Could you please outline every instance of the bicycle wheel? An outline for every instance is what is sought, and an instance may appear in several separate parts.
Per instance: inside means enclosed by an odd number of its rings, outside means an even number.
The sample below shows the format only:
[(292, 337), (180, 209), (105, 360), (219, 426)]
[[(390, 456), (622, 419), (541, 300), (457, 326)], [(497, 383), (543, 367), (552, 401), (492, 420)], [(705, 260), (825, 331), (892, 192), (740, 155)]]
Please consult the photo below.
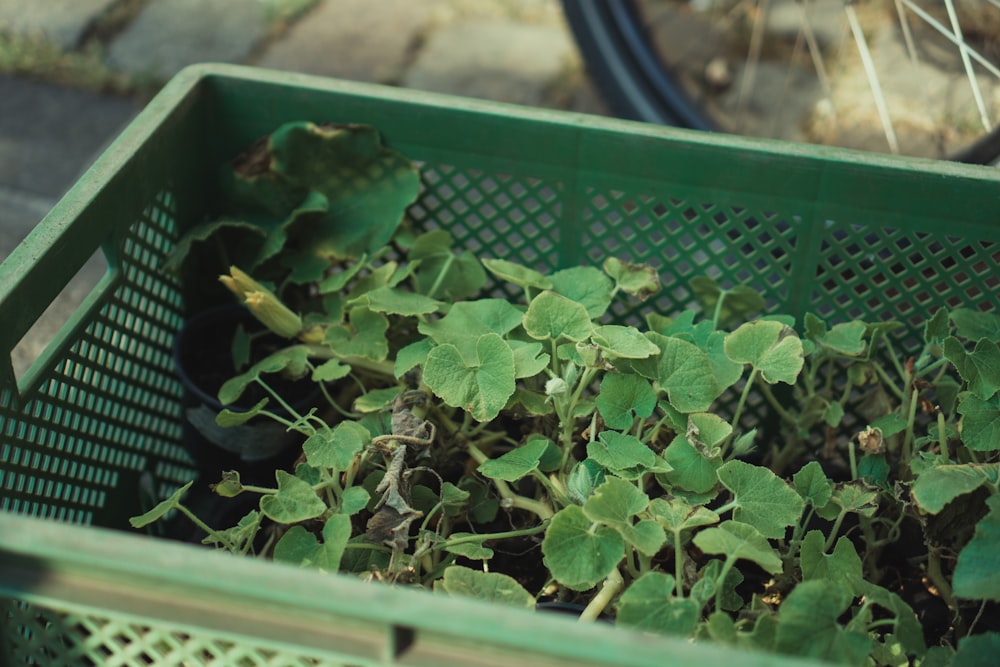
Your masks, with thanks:
[(983, 163), (996, 161), (1000, 153), (1000, 0), (563, 0), (564, 12), (595, 85), (616, 115), (642, 121), (855, 148)]

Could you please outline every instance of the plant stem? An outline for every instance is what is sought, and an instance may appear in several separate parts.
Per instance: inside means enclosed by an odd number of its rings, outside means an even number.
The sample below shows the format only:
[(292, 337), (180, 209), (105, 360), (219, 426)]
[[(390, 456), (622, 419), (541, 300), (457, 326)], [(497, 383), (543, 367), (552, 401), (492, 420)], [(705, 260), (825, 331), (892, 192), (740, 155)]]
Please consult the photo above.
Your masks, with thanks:
[(682, 549), (681, 530), (674, 530), (674, 548), (675, 556), (674, 560), (675, 570), (675, 594), (678, 599), (684, 599), (683, 577), (684, 573), (684, 553)]
[(759, 373), (759, 372), (755, 367), (747, 379), (742, 392), (741, 393), (732, 421), (734, 432), (738, 429), (739, 422), (751, 389)]
[(833, 546), (840, 528), (848, 512), (846, 510), (842, 510), (838, 515), (830, 531), (824, 547), (824, 553), (829, 552)]
[(253, 485), (240, 484), (243, 491), (247, 491), (264, 495), (272, 495), (278, 493), (277, 489), (275, 489)]
[(449, 253), (446, 257), (443, 266), (439, 271), (431, 287), (426, 294), (429, 298), (433, 299), (435, 294), (440, 287), (446, 275), (449, 271), (454, 260), (454, 253)]
[[(525, 510), (533, 513), (545, 522), (555, 514), (550, 506), (544, 502), (516, 494), (504, 480), (492, 480), (503, 501), (500, 505), (507, 508), (516, 508)], [(479, 465), (490, 459), (487, 455), (473, 445), (469, 445), (467, 449), (468, 453)]]
[(872, 367), (881, 380), (885, 385), (898, 399), (902, 400), (906, 399), (904, 393), (895, 383), (892, 379), (881, 366), (879, 363), (873, 363)]
[(600, 591), (587, 605), (579, 617), (579, 622), (592, 622), (598, 619), (603, 611), (611, 602), (618, 593), (624, 587), (624, 581), (617, 565), (606, 578)]
[(856, 455), (854, 441), (853, 437), (848, 440), (848, 450), (850, 469), (851, 479), (854, 480), (858, 479), (858, 473)]
[(484, 533), (465, 535), (458, 537), (452, 537), (439, 544), (434, 548), (443, 549), (461, 544), (472, 543), (480, 543), (492, 540), (501, 540), (516, 537), (530, 536), (544, 531), (548, 527), (548, 522), (544, 521), (538, 525), (523, 529), (503, 532), (491, 533)]
[(928, 578), (933, 584), (942, 598), (946, 603), (951, 611), (957, 614), (958, 607), (951, 587), (941, 568), (941, 562), (939, 553), (936, 549), (930, 548), (928, 552), (927, 572)]
[(910, 403), (907, 416), (907, 425), (905, 433), (902, 451), (902, 458), (900, 462), (900, 468), (901, 476), (910, 477), (907, 473), (913, 455), (914, 435), (914, 425), (919, 398), (919, 395), (915, 388), (911, 388), (911, 394)]
[(234, 551), (233, 546), (228, 540), (223, 538), (222, 534), (218, 531), (214, 530), (192, 512), (192, 511), (182, 504), (178, 503), (175, 507), (180, 511), (200, 529), (221, 543), (226, 545), (227, 550)]

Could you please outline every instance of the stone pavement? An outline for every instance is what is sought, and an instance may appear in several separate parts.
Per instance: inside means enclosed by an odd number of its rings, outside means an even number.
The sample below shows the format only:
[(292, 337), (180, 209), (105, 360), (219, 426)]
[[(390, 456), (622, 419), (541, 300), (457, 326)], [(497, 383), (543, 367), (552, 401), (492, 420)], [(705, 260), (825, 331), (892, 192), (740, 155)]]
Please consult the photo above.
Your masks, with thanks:
[[(201, 62), (230, 62), (519, 103), (601, 113), (602, 107), (590, 89), (557, 0), (0, 0), (0, 72), (0, 110), (0, 262), (14, 248), (139, 110), (152, 92), (186, 65)], [(21, 373), (101, 274), (102, 264), (96, 260), (87, 267), (16, 351), (15, 368)]]

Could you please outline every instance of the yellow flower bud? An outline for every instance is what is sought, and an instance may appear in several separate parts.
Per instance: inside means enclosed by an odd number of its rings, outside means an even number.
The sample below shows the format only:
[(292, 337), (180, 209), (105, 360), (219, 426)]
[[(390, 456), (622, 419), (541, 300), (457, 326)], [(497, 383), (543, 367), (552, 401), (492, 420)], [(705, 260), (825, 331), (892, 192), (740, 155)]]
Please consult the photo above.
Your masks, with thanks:
[(270, 330), (280, 336), (287, 338), (294, 338), (300, 333), (303, 327), (303, 323), (300, 317), (286, 306), (271, 292), (255, 281), (247, 274), (236, 267), (230, 267), (230, 275), (219, 276), (220, 281), (242, 301), (256, 318)]

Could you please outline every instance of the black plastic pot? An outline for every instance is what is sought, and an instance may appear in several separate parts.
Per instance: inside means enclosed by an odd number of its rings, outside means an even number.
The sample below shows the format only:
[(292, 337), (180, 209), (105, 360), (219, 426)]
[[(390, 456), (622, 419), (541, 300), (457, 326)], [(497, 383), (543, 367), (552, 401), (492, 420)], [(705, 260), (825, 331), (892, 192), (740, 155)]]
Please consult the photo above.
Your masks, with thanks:
[[(264, 329), (244, 307), (234, 304), (206, 310), (190, 318), (175, 338), (173, 356), (178, 375), (184, 387), (184, 445), (199, 469), (208, 476), (217, 477), (222, 470), (237, 469), (245, 479), (257, 468), (273, 482), (273, 470), (287, 458), (293, 459), (299, 454), (292, 446), (301, 442), (301, 437), (273, 420), (258, 416), (242, 425), (223, 427), (214, 422), (216, 415), (224, 408), (236, 411), (245, 410), (257, 403), (264, 394), (255, 387), (249, 388), (238, 403), (224, 406), (217, 398), (218, 391), (224, 382), (238, 374), (232, 362), (232, 342), (239, 324), (250, 332), (259, 332)], [(320, 403), (321, 392), (308, 378), (292, 382), (276, 376), (268, 381), (296, 411), (303, 413)], [(257, 358), (288, 345), (288, 341), (269, 335), (255, 340), (252, 354)], [(279, 414), (284, 412), (272, 401), (268, 408)]]

